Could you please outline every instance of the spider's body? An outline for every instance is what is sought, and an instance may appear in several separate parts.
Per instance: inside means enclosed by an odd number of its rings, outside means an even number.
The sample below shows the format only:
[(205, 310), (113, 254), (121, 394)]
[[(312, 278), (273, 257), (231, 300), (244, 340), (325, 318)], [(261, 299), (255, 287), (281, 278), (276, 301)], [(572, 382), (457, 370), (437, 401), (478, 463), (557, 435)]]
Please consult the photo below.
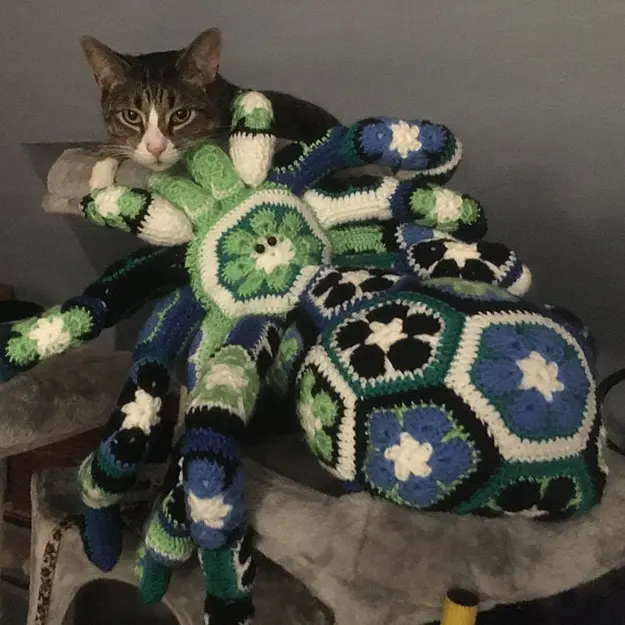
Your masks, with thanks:
[[(486, 221), (478, 202), (433, 183), (448, 180), (461, 158), (460, 144), (446, 128), (431, 123), (373, 118), (335, 129), (311, 145), (293, 145), (277, 155), (272, 165), (271, 111), (263, 97), (252, 92), (238, 99), (229, 157), (215, 145), (203, 144), (186, 154), (190, 179), (156, 174), (148, 191), (103, 185), (84, 200), (84, 212), (92, 222), (133, 232), (164, 250), (141, 252), (112, 270), (83, 294), (43, 317), (16, 324), (4, 343), (0, 372), (5, 378), (92, 336), (151, 297), (170, 292), (159, 304), (140, 336), (131, 373), (102, 444), (81, 466), (80, 479), (84, 510), (83, 539), (90, 558), (101, 568), (112, 568), (121, 550), (117, 513), (120, 499), (135, 481), (139, 468), (167, 433), (159, 412), (170, 391), (170, 378), (175, 362), (186, 361), (189, 393), (184, 432), (165, 495), (149, 521), (138, 566), (144, 598), (155, 600), (165, 592), (170, 567), (199, 550), (207, 588), (206, 613), (220, 623), (246, 623), (252, 613), (250, 590), (254, 574), (248, 525), (244, 507), (239, 441), (262, 389), (270, 385), (279, 393), (292, 395), (306, 441), (321, 463), (339, 479), (400, 504), (420, 509), (497, 515), (520, 513), (562, 519), (592, 507), (603, 489), (600, 426), (594, 394), (593, 355), (584, 327), (553, 309), (532, 305), (521, 298), (529, 286), (529, 271), (506, 246), (481, 241)], [(414, 178), (401, 181), (393, 177), (333, 178), (331, 172), (370, 163), (414, 171)]]

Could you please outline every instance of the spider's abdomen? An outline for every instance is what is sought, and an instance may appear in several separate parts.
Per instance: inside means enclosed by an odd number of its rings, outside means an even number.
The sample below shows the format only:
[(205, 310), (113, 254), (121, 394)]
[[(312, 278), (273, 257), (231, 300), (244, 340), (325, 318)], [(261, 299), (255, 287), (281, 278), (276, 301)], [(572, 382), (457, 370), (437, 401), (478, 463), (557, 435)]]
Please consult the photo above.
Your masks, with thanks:
[(332, 269), (333, 274), (321, 272), (311, 286), (305, 314), (325, 320), (320, 339), (305, 358), (297, 377), (297, 412), (308, 443), (324, 466), (343, 480), (357, 482), (368, 491), (402, 505), (422, 509), (491, 515), (514, 514), (560, 519), (588, 509), (601, 499), (605, 475), (601, 456), (602, 438), (596, 402), (592, 358), (586, 336), (547, 310), (543, 310), (493, 285), (448, 278), (421, 283), (411, 276)]

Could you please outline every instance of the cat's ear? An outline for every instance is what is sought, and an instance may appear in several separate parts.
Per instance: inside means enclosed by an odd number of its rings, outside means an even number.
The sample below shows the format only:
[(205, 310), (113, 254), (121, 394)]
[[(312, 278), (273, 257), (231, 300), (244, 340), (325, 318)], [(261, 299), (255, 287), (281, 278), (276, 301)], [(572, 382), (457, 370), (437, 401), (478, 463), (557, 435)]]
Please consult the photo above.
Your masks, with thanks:
[(210, 84), (216, 79), (221, 59), (221, 34), (219, 29), (213, 28), (205, 31), (196, 37), (188, 47), (181, 51), (178, 61), (178, 67), (182, 78), (199, 86)]
[(80, 44), (91, 67), (98, 85), (104, 90), (108, 90), (116, 84), (124, 81), (129, 67), (128, 63), (119, 55), (107, 46), (96, 39), (88, 36), (85, 36), (80, 39)]

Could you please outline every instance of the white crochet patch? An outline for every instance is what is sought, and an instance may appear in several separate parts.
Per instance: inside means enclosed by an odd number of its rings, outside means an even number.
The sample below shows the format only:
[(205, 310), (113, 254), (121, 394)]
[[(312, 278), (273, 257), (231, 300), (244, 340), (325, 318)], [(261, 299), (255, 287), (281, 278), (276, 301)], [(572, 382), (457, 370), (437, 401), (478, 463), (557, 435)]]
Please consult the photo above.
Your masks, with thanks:
[(172, 246), (188, 242), (192, 239), (193, 233), (191, 223), (184, 213), (159, 196), (154, 195), (145, 217), (138, 231), (138, 237), (149, 243), (160, 246)]
[(376, 189), (352, 194), (348, 197), (332, 197), (315, 190), (307, 191), (303, 196), (303, 200), (311, 207), (322, 226), (327, 227), (340, 223), (347, 223), (354, 220), (375, 219), (387, 220), (392, 218), (392, 212), (390, 206), (390, 201), (399, 184), (397, 179), (390, 177), (384, 177), (380, 186)]
[(193, 522), (200, 523), (209, 528), (218, 530), (223, 529), (226, 518), (231, 511), (233, 506), (224, 502), (224, 494), (219, 494), (213, 497), (201, 498), (190, 492), (187, 498), (191, 518)]
[[(356, 478), (356, 407), (357, 397), (330, 359), (322, 346), (316, 346), (311, 349), (300, 368), (298, 376), (298, 384), (304, 373), (310, 365), (315, 365), (341, 398), (343, 411), (340, 420), (337, 436), (338, 458), (335, 466), (330, 466), (323, 463), (324, 468), (339, 479), (350, 482)], [(307, 416), (300, 413), (299, 418)], [(301, 425), (306, 428), (306, 423)], [(301, 407), (298, 406), (298, 414)]]
[(263, 133), (256, 134), (246, 133), (236, 133), (230, 136), (229, 150), (233, 165), (240, 178), (248, 185), (255, 187), (259, 185), (265, 180), (270, 167), (275, 149), (276, 139), (274, 135)]

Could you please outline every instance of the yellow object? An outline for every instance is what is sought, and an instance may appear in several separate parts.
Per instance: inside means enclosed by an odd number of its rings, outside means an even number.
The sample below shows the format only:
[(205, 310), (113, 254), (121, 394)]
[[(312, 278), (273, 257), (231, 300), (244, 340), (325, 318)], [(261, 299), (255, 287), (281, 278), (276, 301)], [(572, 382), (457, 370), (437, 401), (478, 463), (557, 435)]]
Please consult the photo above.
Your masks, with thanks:
[(477, 620), (479, 601), (476, 595), (468, 591), (459, 589), (455, 589), (448, 592), (444, 602), (442, 618), (439, 625), (475, 625)]

